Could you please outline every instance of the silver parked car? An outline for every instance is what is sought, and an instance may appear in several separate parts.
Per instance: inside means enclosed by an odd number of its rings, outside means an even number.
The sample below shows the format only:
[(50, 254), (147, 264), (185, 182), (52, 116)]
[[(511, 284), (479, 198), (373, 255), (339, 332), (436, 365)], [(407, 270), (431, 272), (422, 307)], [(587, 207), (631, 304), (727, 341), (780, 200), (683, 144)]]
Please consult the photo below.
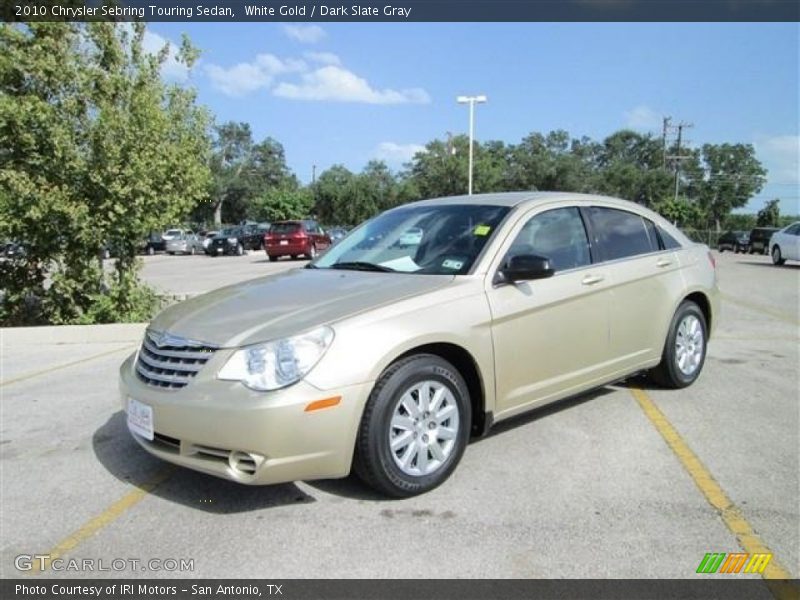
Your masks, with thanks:
[[(718, 291), (714, 259), (706, 246), (693, 243), (661, 216), (639, 205), (602, 196), (529, 192), (454, 197), (413, 203), (394, 208), (365, 223), (309, 265), (214, 291), (166, 309), (150, 323), (141, 347), (120, 368), (121, 399), (133, 437), (147, 451), (167, 461), (249, 485), (346, 476), (353, 468), (367, 484), (390, 496), (411, 496), (439, 486), (455, 469), (471, 436), (483, 435), (495, 422), (643, 371), (669, 389), (689, 386), (700, 376), (717, 313)], [(414, 244), (398, 244), (416, 230)]]
[(169, 230), (170, 236), (168, 239), (165, 232), (166, 246), (166, 252), (169, 254), (189, 254), (193, 255), (203, 251), (203, 244), (199, 237), (191, 230)]

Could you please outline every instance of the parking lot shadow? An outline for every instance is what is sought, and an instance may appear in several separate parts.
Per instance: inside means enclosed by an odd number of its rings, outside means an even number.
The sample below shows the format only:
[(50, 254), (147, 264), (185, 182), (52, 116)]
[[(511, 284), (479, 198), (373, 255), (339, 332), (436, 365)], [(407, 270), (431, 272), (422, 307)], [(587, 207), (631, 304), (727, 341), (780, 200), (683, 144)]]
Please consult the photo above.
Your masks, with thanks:
[(775, 265), (771, 262), (758, 262), (750, 260), (746, 261), (738, 261), (738, 264), (751, 266), (768, 267), (772, 269), (783, 269), (796, 270), (800, 269), (800, 264), (790, 263), (786, 263), (780, 266)]
[(479, 443), (484, 440), (518, 427), (524, 426), (541, 418), (570, 409), (585, 403), (613, 393), (617, 390), (610, 386), (604, 386), (579, 395), (555, 402), (508, 419), (503, 421), (492, 427), (486, 436), (473, 439), (471, 443)]
[(120, 480), (147, 490), (151, 494), (169, 501), (208, 512), (225, 514), (255, 511), (275, 507), (314, 502), (314, 498), (301, 490), (294, 483), (268, 486), (247, 486), (175, 466), (166, 479), (151, 489), (152, 481), (162, 472), (168, 464), (150, 455), (133, 440), (127, 429), (124, 412), (120, 411), (112, 415), (107, 422), (95, 431), (92, 440), (93, 450), (100, 463), (113, 475)]
[[(472, 439), (469, 444), (475, 444), (512, 429), (523, 426), (546, 416), (569, 409), (584, 403), (618, 391), (612, 387), (602, 387), (572, 398), (566, 399), (503, 421), (491, 428), (486, 436)], [(378, 494), (365, 485), (355, 474), (351, 473), (349, 477), (344, 479), (313, 481), (306, 484), (325, 492), (340, 496), (358, 500), (379, 501), (393, 501), (389, 497)]]

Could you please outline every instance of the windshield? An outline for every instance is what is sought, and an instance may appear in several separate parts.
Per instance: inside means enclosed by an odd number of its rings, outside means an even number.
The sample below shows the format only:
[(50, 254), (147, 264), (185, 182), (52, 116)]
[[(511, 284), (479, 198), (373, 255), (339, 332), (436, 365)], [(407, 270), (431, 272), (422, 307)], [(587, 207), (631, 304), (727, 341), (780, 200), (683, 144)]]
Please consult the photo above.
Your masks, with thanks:
[(361, 225), (314, 263), (316, 268), (349, 268), (361, 270), (392, 271), (425, 274), (464, 274), (468, 272), (483, 248), (509, 210), (508, 207), (485, 205), (428, 205), (394, 209), (386, 212)]
[(170, 229), (165, 232), (164, 236), (175, 237), (179, 236), (182, 234), (182, 230), (178, 229)]

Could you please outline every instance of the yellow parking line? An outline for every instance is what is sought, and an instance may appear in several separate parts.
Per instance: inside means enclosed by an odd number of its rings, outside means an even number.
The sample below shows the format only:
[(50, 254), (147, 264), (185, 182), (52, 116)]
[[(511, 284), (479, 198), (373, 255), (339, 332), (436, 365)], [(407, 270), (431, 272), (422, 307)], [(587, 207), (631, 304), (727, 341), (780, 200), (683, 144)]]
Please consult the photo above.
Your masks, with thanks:
[(759, 312), (776, 319), (793, 325), (800, 325), (800, 320), (796, 315), (792, 315), (788, 313), (758, 304), (732, 297), (725, 293), (720, 293), (721, 297), (725, 301), (754, 311)]
[(753, 554), (773, 554), (773, 558), (767, 566), (762, 575), (774, 596), (778, 598), (796, 598), (797, 588), (789, 582), (779, 580), (791, 580), (791, 574), (774, 556), (773, 552), (769, 549), (746, 519), (742, 512), (730, 499), (710, 472), (644, 390), (633, 387), (629, 390), (650, 421), (674, 453), (708, 502), (718, 511), (723, 521), (731, 532), (735, 535), (739, 544), (744, 551)]
[(37, 377), (48, 373), (84, 363), (116, 353), (126, 350), (136, 349), (136, 345), (126, 345), (126, 346), (94, 355), (74, 361), (28, 373), (12, 378), (6, 380), (0, 381), (0, 387), (4, 387), (16, 383)]
[(34, 567), (25, 573), (31, 575), (37, 575), (49, 568), (53, 560), (58, 559), (103, 528), (110, 524), (126, 511), (141, 501), (154, 489), (170, 477), (176, 468), (170, 465), (158, 472), (153, 478), (142, 484), (109, 506), (101, 513), (87, 522), (43, 555), (50, 557), (42, 562), (36, 562)]

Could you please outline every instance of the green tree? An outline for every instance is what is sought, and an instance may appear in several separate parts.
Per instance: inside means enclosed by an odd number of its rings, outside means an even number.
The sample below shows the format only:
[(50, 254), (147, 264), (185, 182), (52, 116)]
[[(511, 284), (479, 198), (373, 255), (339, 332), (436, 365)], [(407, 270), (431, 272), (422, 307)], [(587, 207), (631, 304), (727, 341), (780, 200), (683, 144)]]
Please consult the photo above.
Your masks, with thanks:
[[(10, 323), (45, 321), (57, 323), (117, 319), (142, 319), (151, 308), (156, 297), (138, 283), (136, 253), (137, 241), (148, 233), (184, 216), (208, 192), (208, 114), (196, 105), (193, 89), (163, 83), (159, 72), (169, 50), (165, 47), (156, 56), (143, 51), (144, 26), (96, 22), (83, 25), (71, 23), (30, 23), (23, 27), (0, 23), (0, 233), (0, 237), (27, 242), (28, 259), (3, 267), (6, 295), (3, 305), (3, 321)], [(96, 257), (102, 244), (112, 245), (118, 257), (112, 279), (105, 280)], [(198, 53), (185, 38), (177, 57), (190, 68)]]
[(673, 198), (669, 198), (653, 205), (653, 209), (677, 226), (684, 228), (701, 228), (704, 221), (704, 214), (702, 208), (695, 202), (685, 197), (679, 197), (677, 200)]
[(346, 206), (350, 200), (350, 194), (353, 188), (356, 175), (341, 165), (335, 165), (320, 174), (316, 181), (313, 191), (315, 199), (314, 213), (320, 221), (327, 224), (344, 224), (351, 225), (356, 224), (344, 219), (347, 212)]
[(268, 188), (262, 195), (254, 201), (252, 208), (252, 215), (256, 220), (272, 222), (286, 220), (300, 219), (308, 217), (313, 206), (313, 196), (310, 188), (304, 188), (287, 183)]
[(223, 222), (238, 222), (255, 216), (255, 212), (263, 209), (264, 198), (273, 189), (294, 190), (299, 184), (286, 164), (284, 147), (277, 141), (269, 136), (259, 143), (254, 142), (250, 125), (243, 122), (228, 122), (216, 127), (211, 163), (212, 181), (210, 194), (212, 201), (210, 205), (199, 207), (194, 216), (195, 220), (204, 222), (211, 219), (218, 228)]
[(663, 149), (660, 141), (650, 136), (627, 130), (621, 130), (605, 138), (598, 153), (597, 160), (596, 188), (598, 192), (630, 200), (649, 207), (666, 198), (671, 194), (674, 179), (672, 174), (663, 167)]
[(451, 196), (465, 194), (468, 188), (468, 162), (469, 142), (467, 136), (460, 135), (444, 141), (436, 139), (430, 142), (425, 146), (425, 151), (417, 153), (412, 160), (407, 176), (413, 179), (416, 188), (421, 196), (426, 198)]
[(758, 211), (756, 221), (756, 226), (776, 227), (780, 226), (781, 218), (779, 205), (780, 201), (779, 199), (772, 199), (774, 200), (767, 201), (762, 209)]
[(701, 156), (700, 171), (690, 184), (690, 192), (697, 198), (716, 228), (717, 233), (721, 230), (721, 225), (731, 210), (745, 206), (751, 197), (760, 192), (766, 181), (766, 171), (756, 157), (753, 146), (749, 144), (706, 144), (702, 147)]
[(251, 166), (254, 142), (249, 124), (242, 122), (227, 122), (214, 128), (213, 152), (210, 163), (212, 176), (211, 187), (212, 218), (215, 226), (219, 228), (223, 221), (223, 206), (227, 211), (227, 222), (239, 221), (245, 210), (246, 199), (250, 194), (248, 177)]

